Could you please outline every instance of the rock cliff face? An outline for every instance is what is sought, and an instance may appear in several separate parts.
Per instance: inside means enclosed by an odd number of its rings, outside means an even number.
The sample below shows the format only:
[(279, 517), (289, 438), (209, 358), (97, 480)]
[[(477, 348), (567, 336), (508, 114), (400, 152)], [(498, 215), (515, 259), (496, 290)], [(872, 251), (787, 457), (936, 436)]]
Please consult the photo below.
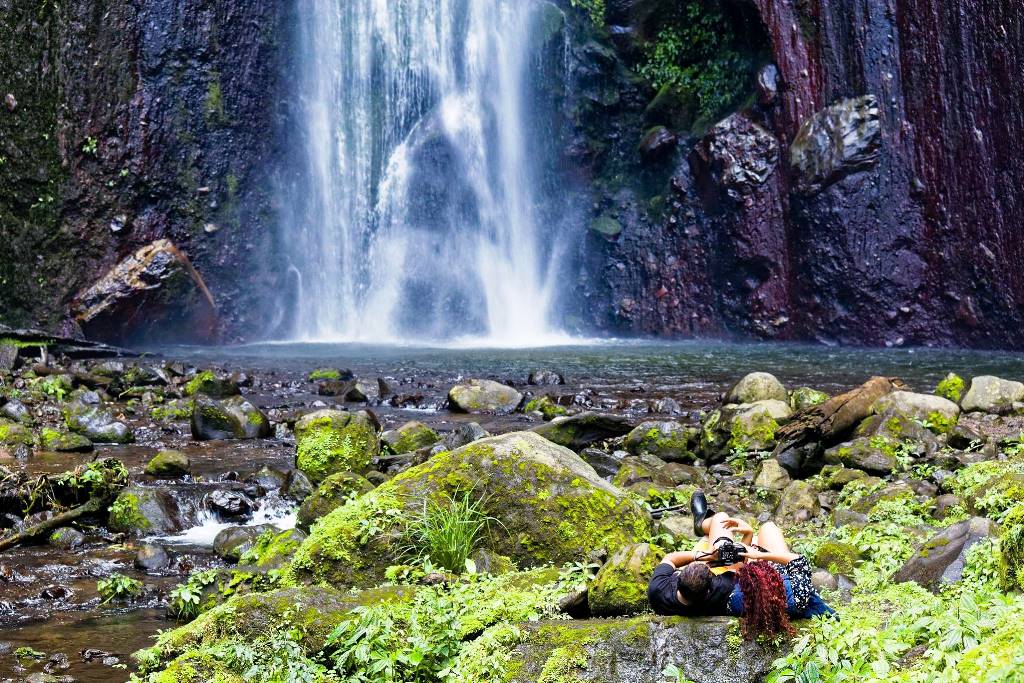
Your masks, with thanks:
[[(982, 347), (1021, 346), (1019, 331), (1024, 320), (1024, 279), (1020, 269), (1022, 245), (1014, 230), (1024, 222), (1024, 158), (1017, 152), (1024, 129), (1024, 108), (1014, 99), (1024, 86), (1024, 5), (994, 0), (747, 0), (730, 4), (740, 16), (750, 12), (763, 28), (774, 69), (762, 73), (758, 101), (744, 110), (749, 123), (731, 120), (712, 128), (704, 138), (684, 138), (669, 168), (641, 170), (667, 177), (658, 190), (624, 182), (615, 211), (626, 225), (616, 242), (604, 245), (605, 258), (590, 260), (589, 281), (606, 283), (590, 288), (593, 296), (608, 296), (615, 306), (599, 324), (664, 335), (731, 334), (739, 337), (801, 339), (860, 344), (959, 344)], [(769, 144), (750, 144), (754, 124), (771, 133), (782, 151), (773, 171)], [(626, 7), (617, 19), (632, 29), (612, 32), (629, 35), (643, 26), (635, 7), (651, 3), (618, 3)], [(660, 191), (664, 214), (634, 208), (640, 198)]]
[(0, 39), (6, 47), (0, 59), (0, 148), (0, 319), (13, 323), (38, 322), (53, 327), (65, 320), (74, 296), (95, 282), (121, 260), (155, 239), (169, 239), (186, 253), (207, 282), (233, 336), (258, 330), (268, 312), (257, 304), (263, 291), (274, 282), (260, 255), (273, 249), (272, 173), (278, 153), (275, 130), (287, 19), (284, 0), (209, 3), (198, 0), (47, 0), (1, 0)]
[[(1016, 233), (1024, 222), (1024, 105), (1024, 5), (1004, 0), (722, 0), (721, 6), (764, 65), (741, 111), (716, 121), (680, 122), (636, 71), (639, 46), (667, 5), (659, 0), (607, 0), (607, 27), (598, 28), (567, 0), (556, 1), (568, 17), (574, 75), (564, 107), (576, 127), (562, 141), (566, 165), (591, 192), (574, 200), (592, 208), (592, 231), (574, 249), (579, 279), (564, 288), (579, 295), (566, 319), (582, 328), (641, 334), (806, 340), (874, 345), (925, 344), (1020, 347), (1024, 317), (1024, 245)], [(123, 259), (157, 240), (167, 239), (187, 256), (210, 289), (227, 339), (264, 337), (283, 316), (273, 292), (282, 291), (274, 181), (285, 166), (289, 56), (296, 4), (280, 0), (208, 3), (197, 0), (0, 0), (0, 99), (0, 321), (60, 327), (79, 296)]]

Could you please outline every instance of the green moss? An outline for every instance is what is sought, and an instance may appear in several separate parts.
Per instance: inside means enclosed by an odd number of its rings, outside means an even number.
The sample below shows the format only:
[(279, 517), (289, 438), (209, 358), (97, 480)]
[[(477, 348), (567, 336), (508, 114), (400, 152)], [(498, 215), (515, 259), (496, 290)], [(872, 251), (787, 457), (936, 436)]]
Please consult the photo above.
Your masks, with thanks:
[(928, 428), (934, 433), (939, 435), (952, 433), (958, 422), (956, 417), (944, 415), (943, 413), (936, 411), (929, 413), (926, 420)]
[(165, 404), (153, 406), (150, 411), (150, 418), (157, 421), (175, 421), (186, 420), (190, 418), (192, 413), (193, 407), (192, 401), (180, 400), (176, 400)]
[(762, 450), (771, 446), (774, 442), (776, 433), (779, 427), (778, 422), (766, 413), (756, 413), (744, 419), (734, 419), (730, 427), (730, 437), (726, 446), (731, 450), (739, 449), (744, 450)]
[(321, 368), (313, 371), (308, 375), (308, 381), (313, 382), (323, 380), (341, 380), (341, 375), (340, 370), (328, 368)]
[(304, 539), (304, 535), (299, 534), (294, 530), (288, 530), (281, 532), (267, 531), (258, 538), (252, 548), (245, 552), (238, 561), (240, 565), (250, 565), (260, 568), (277, 568), (283, 566), (294, 554)]
[(207, 123), (212, 126), (222, 126), (228, 124), (228, 119), (225, 108), (220, 78), (220, 74), (216, 71), (211, 71), (207, 89), (205, 112)]
[(440, 440), (439, 434), (420, 422), (411, 422), (403, 425), (393, 432), (386, 433), (384, 437), (390, 451), (396, 454), (410, 453), (433, 445)]
[(620, 616), (642, 612), (648, 610), (647, 587), (650, 578), (665, 552), (655, 546), (647, 544), (628, 547), (615, 554), (601, 569), (590, 586), (588, 592), (588, 601), (592, 613), (596, 616)]
[(376, 433), (367, 419), (350, 417), (343, 419), (330, 414), (308, 420), (301, 430), (297, 430), (297, 465), (313, 482), (320, 482), (331, 474), (341, 471), (361, 472), (366, 470), (372, 459), (380, 451)]
[(851, 544), (832, 540), (828, 540), (820, 545), (814, 554), (813, 559), (815, 566), (824, 568), (833, 573), (852, 576), (856, 565), (860, 562), (861, 556), (860, 550)]
[(951, 373), (942, 380), (936, 386), (934, 393), (955, 403), (959, 403), (963, 395), (965, 387), (965, 381), (959, 376), (953, 373)]
[(199, 373), (185, 384), (185, 395), (193, 396), (199, 393), (210, 395), (216, 394), (220, 383), (214, 373), (208, 369)]
[(139, 497), (134, 494), (125, 492), (119, 495), (109, 510), (109, 518), (108, 525), (112, 531), (133, 531), (137, 530), (144, 531), (151, 527), (150, 521), (141, 514)]
[(999, 537), (1000, 553), (1000, 581), (1005, 590), (1024, 590), (1024, 504), (1020, 504), (1010, 510), (1003, 520)]
[(0, 422), (0, 445), (21, 445), (32, 446), (35, 440), (31, 431), (23, 426), (15, 423), (5, 422)]
[(550, 397), (545, 395), (530, 400), (524, 407), (524, 412), (529, 413), (540, 412), (545, 420), (551, 420), (557, 417), (564, 415), (568, 412), (566, 408), (553, 402)]

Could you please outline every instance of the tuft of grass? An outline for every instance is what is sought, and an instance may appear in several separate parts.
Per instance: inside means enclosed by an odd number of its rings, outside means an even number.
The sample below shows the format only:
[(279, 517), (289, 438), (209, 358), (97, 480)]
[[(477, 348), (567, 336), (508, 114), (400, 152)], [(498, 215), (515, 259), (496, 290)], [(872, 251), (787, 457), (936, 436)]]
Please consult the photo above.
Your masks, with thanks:
[(483, 513), (484, 501), (474, 501), (470, 494), (456, 491), (453, 495), (446, 494), (425, 500), (421, 508), (408, 527), (410, 550), (430, 560), (433, 565), (454, 572), (473, 571), (470, 557), (489, 528), (490, 523), (499, 521)]

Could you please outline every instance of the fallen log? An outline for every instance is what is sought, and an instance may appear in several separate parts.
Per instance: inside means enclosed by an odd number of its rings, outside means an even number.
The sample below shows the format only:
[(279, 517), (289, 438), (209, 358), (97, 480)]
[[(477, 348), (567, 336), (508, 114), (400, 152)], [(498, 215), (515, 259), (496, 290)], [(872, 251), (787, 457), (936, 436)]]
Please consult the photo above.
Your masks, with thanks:
[(94, 497), (82, 505), (52, 517), (5, 538), (0, 538), (0, 552), (43, 536), (57, 529), (68, 525), (83, 517), (96, 514), (106, 509), (109, 504), (109, 499)]
[(872, 406), (881, 397), (906, 387), (898, 378), (873, 377), (861, 386), (799, 412), (776, 432), (777, 445), (772, 455), (795, 477), (820, 468), (818, 457), (827, 447), (843, 441), (861, 421), (870, 415)]

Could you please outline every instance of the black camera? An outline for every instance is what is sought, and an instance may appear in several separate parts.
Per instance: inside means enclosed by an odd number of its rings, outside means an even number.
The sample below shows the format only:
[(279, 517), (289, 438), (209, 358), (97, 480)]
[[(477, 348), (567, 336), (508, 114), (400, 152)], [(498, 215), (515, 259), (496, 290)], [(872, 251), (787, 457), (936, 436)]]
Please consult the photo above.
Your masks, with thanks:
[(720, 543), (716, 546), (717, 552), (717, 560), (714, 564), (719, 564), (725, 566), (735, 564), (744, 560), (741, 554), (747, 552), (747, 548), (743, 545), (735, 542), (730, 539), (725, 538), (719, 539)]

